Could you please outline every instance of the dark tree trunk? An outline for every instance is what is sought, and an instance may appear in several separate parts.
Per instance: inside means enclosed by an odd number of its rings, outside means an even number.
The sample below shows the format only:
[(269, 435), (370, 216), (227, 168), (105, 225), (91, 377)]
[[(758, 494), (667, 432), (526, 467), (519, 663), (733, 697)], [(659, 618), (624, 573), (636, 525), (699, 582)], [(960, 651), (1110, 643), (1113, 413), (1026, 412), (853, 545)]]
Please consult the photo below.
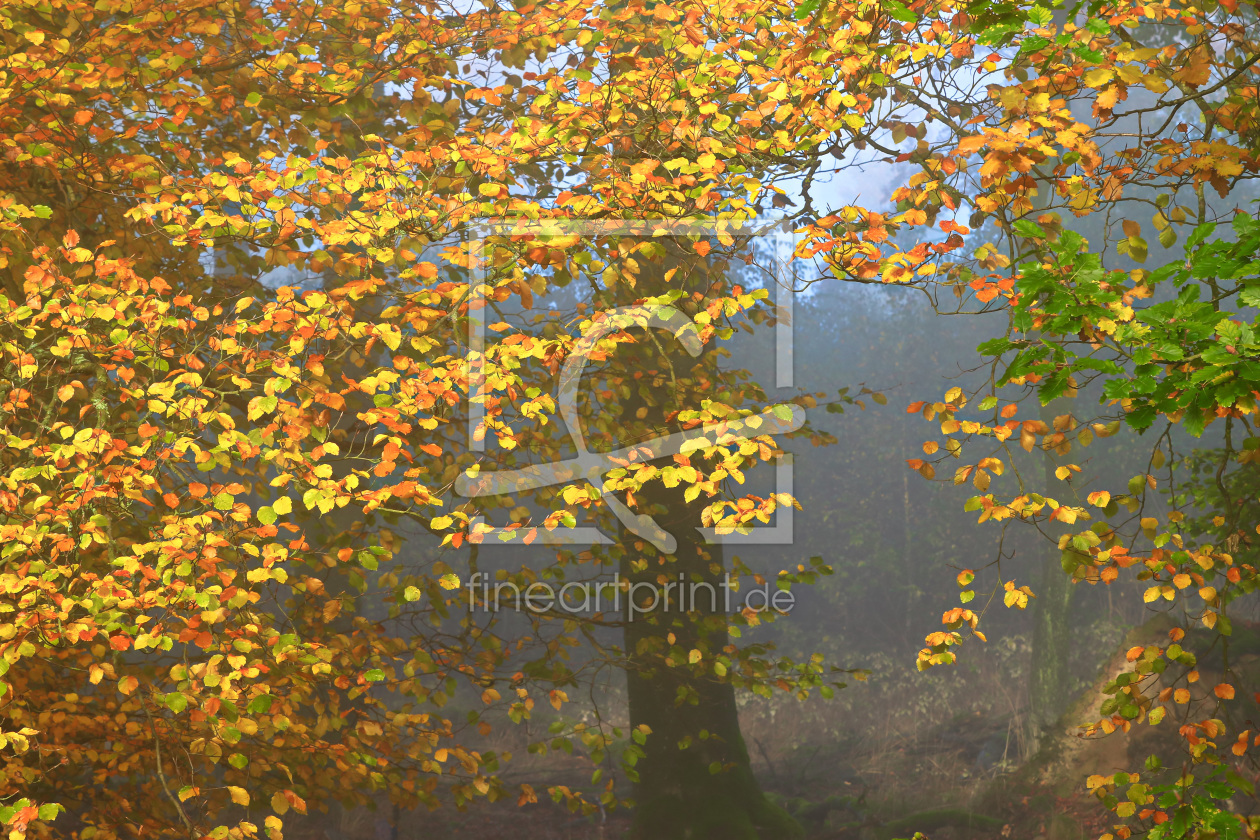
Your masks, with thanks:
[[(651, 502), (670, 512), (656, 519), (679, 540), (673, 558), (663, 558), (649, 545), (642, 551), (633, 550), (634, 535), (625, 534), (628, 553), (622, 571), (631, 581), (683, 580), (684, 584), (703, 581), (713, 584), (717, 594), (717, 611), (712, 611), (707, 589), (697, 587), (701, 609), (689, 614), (661, 611), (651, 617), (640, 615), (626, 625), (625, 640), (634, 665), (627, 675), (632, 726), (646, 724), (652, 731), (644, 746), (646, 754), (637, 765), (635, 836), (643, 840), (757, 838), (778, 840), (799, 835), (800, 830), (785, 812), (768, 802), (754, 778), (740, 728), (734, 690), (728, 681), (695, 676), (685, 661), (690, 650), (721, 651), (728, 642), (723, 613), (725, 594), (718, 586), (725, 571), (720, 546), (706, 545), (694, 528), (699, 519), (699, 506), (684, 504), (681, 487), (653, 492)], [(662, 660), (671, 653), (684, 659), (670, 668)]]
[[(651, 515), (677, 542), (673, 554), (665, 554), (641, 537), (622, 529), (620, 575), (631, 583), (650, 583), (654, 592), (670, 594), (649, 612), (632, 612), (626, 603), (625, 646), (630, 663), (627, 673), (631, 727), (646, 725), (651, 730), (636, 768), (634, 836), (637, 840), (784, 840), (801, 836), (800, 826), (782, 809), (768, 801), (755, 780), (741, 731), (733, 685), (714, 671), (714, 658), (728, 646), (726, 571), (721, 545), (708, 545), (700, 531), (702, 510), (713, 501), (702, 494), (690, 503), (685, 499), (686, 481), (671, 489), (654, 480), (635, 495), (635, 513)], [(658, 330), (655, 336), (617, 351), (617, 372), (632, 390), (622, 405), (622, 427), (644, 436), (675, 431), (668, 419), (676, 409), (699, 407), (701, 399), (716, 394), (720, 375), (712, 343), (693, 359), (674, 338)], [(691, 271), (680, 268), (670, 286), (704, 294), (712, 280), (708, 267), (670, 246), (666, 268), (692, 261)], [(639, 294), (658, 294), (666, 290), (661, 266), (646, 267), (636, 286)], [(693, 666), (688, 660), (693, 649), (701, 652), (701, 661)], [(693, 453), (691, 465), (704, 470), (698, 453)]]

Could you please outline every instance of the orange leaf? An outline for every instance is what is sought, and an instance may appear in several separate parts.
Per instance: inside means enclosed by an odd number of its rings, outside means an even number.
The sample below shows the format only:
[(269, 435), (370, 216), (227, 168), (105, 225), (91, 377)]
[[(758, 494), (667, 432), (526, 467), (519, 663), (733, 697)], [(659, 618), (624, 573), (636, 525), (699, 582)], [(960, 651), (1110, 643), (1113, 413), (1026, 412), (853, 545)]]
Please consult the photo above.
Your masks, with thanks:
[(987, 138), (983, 135), (975, 135), (961, 139), (955, 153), (960, 156), (968, 156), (976, 152), (986, 144)]
[(1229, 684), (1223, 683), (1215, 686), (1214, 693), (1218, 698), (1227, 700), (1235, 698), (1235, 690), (1233, 686)]

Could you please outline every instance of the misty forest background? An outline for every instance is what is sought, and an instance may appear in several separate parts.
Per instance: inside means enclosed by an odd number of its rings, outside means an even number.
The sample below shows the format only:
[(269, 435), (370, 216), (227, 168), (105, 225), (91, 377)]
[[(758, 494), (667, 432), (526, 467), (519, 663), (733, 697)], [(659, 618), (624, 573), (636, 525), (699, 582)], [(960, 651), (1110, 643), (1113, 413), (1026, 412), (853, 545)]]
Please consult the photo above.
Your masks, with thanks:
[[(1101, 674), (1142, 627), (1161, 629), (1182, 607), (1142, 599), (1148, 584), (1125, 576), (1107, 586), (1084, 580), (1071, 585), (1066, 632), (1051, 641), (1063, 673), (1046, 700), (1051, 721), (1036, 721), (1029, 701), (1038, 600), (1021, 610), (1003, 607), (999, 579), (1040, 588), (1065, 576), (1053, 538), (1024, 523), (979, 523), (961, 507), (976, 492), (969, 480), (956, 487), (943, 472), (929, 482), (905, 464), (922, 454), (933, 429), (908, 403), (938, 400), (947, 389), (978, 390), (991, 373), (976, 348), (1006, 329), (1003, 311), (976, 314), (976, 302), (934, 299), (919, 289), (833, 282), (806, 262), (784, 263), (782, 244), (771, 239), (737, 278), (754, 289), (779, 284), (778, 300), (792, 299), (794, 387), (775, 390), (775, 331), (751, 324), (723, 343), (722, 369), (746, 371), (774, 403), (804, 391), (817, 397), (807, 429), (778, 439), (793, 461), (793, 492), (798, 501), (790, 544), (734, 547), (727, 554), (772, 581), (777, 571), (818, 558), (834, 570), (811, 586), (795, 587), (791, 614), (744, 631), (743, 642), (767, 643), (799, 662), (818, 655), (854, 673), (835, 697), (739, 694), (741, 728), (760, 784), (814, 836), (873, 840), (931, 827), (932, 838), (1022, 836), (1070, 840), (1098, 835), (1110, 816), (1084, 795), (1082, 769), (1116, 771), (1145, 758), (1146, 742), (1124, 745), (1117, 733), (1100, 769), (1096, 756), (1030, 775), (1028, 766), (1054, 760), (1062, 744), (1046, 735), (1078, 737), (1077, 727), (1096, 719)], [(544, 755), (528, 752), (544, 731), (570, 732), (575, 724), (627, 727), (624, 672), (604, 667), (588, 675), (588, 686), (559, 714), (541, 705), (523, 727), (498, 726), (490, 740), (470, 743), (511, 757), (502, 774), (505, 781), (561, 785), (594, 796), (611, 774), (619, 792), (632, 793), (614, 752), (595, 762), (568, 737), (558, 737)], [(465, 836), (469, 831), (498, 836), (574, 837), (617, 836), (629, 819), (623, 811), (579, 815), (545, 799), (523, 811), (511, 802), (473, 805), (467, 813), (440, 811), (400, 822), (424, 836)], [(1221, 445), (1218, 426), (1195, 439), (1174, 426), (1157, 470), (1151, 465), (1153, 438), (1114, 422), (1085, 449), (1073, 449), (1072, 498), (1146, 474), (1186, 468), (1195, 453)], [(918, 671), (915, 660), (924, 638), (958, 602), (956, 576), (961, 569), (981, 569), (975, 588), (987, 644), (970, 643), (953, 667)], [(488, 541), (479, 548), (478, 571), (547, 567), (556, 549)], [(426, 533), (400, 528), (398, 558), (403, 567), (446, 562), (467, 580), (468, 563)], [(1015, 449), (1016, 464), (1034, 492), (1066, 492), (1045, 470), (1046, 454)], [(340, 816), (341, 837), (393, 836), (393, 819), (359, 811)], [(823, 184), (829, 194), (895, 177), (897, 166), (878, 163)], [(1068, 409), (1082, 420), (1113, 412), (1096, 388), (1082, 388)], [(1151, 270), (1183, 256), (1181, 246), (1152, 243), (1144, 267)], [(764, 466), (748, 475), (747, 491), (761, 497), (775, 490), (774, 471)], [(1143, 516), (1164, 516), (1172, 504), (1165, 485), (1146, 499)], [(453, 719), (479, 707), (475, 691), (462, 690), (452, 700)], [(1066, 222), (1085, 237), (1103, 240), (1098, 216)], [(1232, 614), (1239, 628), (1260, 618), (1256, 604), (1242, 600)], [(527, 632), (530, 623), (499, 612), (501, 633)], [(357, 599), (364, 615), (387, 616), (369, 591)], [(553, 293), (549, 310), (566, 311), (582, 294)], [(279, 270), (271, 282), (318, 284), (318, 279)], [(1247, 202), (1237, 194), (1209, 204), (1216, 214)], [(549, 312), (528, 313), (509, 305), (502, 311), (546, 324)], [(1112, 252), (1107, 266), (1130, 269), (1139, 263)], [(603, 766), (599, 784), (591, 784), (591, 771)], [(580, 673), (583, 653), (575, 652), (573, 665)]]

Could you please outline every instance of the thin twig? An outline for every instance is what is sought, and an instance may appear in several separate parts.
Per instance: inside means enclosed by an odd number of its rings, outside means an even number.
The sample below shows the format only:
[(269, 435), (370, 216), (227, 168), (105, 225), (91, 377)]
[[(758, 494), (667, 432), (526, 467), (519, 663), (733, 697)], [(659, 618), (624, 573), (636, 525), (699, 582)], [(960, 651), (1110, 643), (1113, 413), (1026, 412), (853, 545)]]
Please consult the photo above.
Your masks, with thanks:
[(173, 804), (183, 824), (187, 830), (190, 840), (197, 837), (197, 832), (184, 810), (180, 801), (177, 796), (173, 794), (168, 784), (162, 765), (162, 757), (159, 736), (152, 715), (147, 703), (143, 703), (143, 708), (148, 719), (153, 736), (155, 752), (157, 775), (163, 791)]

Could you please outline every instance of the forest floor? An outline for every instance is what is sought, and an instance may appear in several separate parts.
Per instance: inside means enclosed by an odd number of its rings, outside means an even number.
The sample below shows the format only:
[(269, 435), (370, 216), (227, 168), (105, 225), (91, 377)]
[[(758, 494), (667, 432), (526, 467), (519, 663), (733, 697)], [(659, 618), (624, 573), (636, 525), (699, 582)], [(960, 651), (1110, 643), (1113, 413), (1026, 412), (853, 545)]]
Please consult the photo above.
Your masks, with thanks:
[[(855, 750), (853, 744), (833, 743), (798, 756), (792, 777), (780, 766), (759, 762), (758, 772), (769, 795), (793, 814), (805, 829), (807, 840), (900, 840), (920, 831), (932, 840), (1092, 840), (1108, 829), (1110, 814), (1086, 794), (1082, 784), (1059, 783), (1056, 787), (1024, 780), (1014, 762), (1001, 756), (1009, 748), (1008, 722), (975, 719), (950, 721), (933, 733), (895, 747), (880, 742), (877, 749)], [(521, 809), (512, 800), (491, 804), (481, 803), (462, 813), (452, 809), (401, 815), (396, 835), (392, 830), (388, 812), (359, 811), (336, 819), (314, 816), (285, 834), (293, 840), (516, 840), (619, 840), (628, 834), (629, 814), (622, 812), (579, 816), (547, 800)], [(589, 778), (570, 765), (575, 788)]]
[[(1146, 755), (1178, 747), (1173, 729), (1139, 725), (1130, 733), (1089, 740), (1079, 736), (1078, 724), (1096, 718), (1105, 683), (1126, 666), (1124, 650), (1166, 634), (1167, 628), (1152, 621), (1109, 646), (1115, 653), (1078, 695), (1058, 726), (1044, 737), (1032, 761), (1022, 761), (1020, 705), (1001, 696), (1011, 682), (1009, 662), (996, 660), (966, 677), (966, 693), (955, 692), (947, 682), (891, 684), (881, 689), (859, 689), (845, 705), (787, 702), (772, 705), (748, 703), (740, 714), (755, 771), (766, 792), (802, 824), (807, 840), (903, 840), (920, 832), (930, 840), (1091, 840), (1108, 831), (1115, 819), (1084, 788), (1088, 774), (1109, 774), (1141, 764)], [(589, 791), (592, 766), (581, 757), (555, 753), (529, 758), (516, 772), (536, 783), (542, 802), (521, 808), (512, 800), (476, 804), (462, 812), (452, 808), (398, 815), (396, 829), (389, 813), (360, 810), (340, 815), (313, 815), (285, 826), (288, 840), (621, 840), (628, 832), (629, 816), (624, 810), (581, 816), (551, 802), (542, 791), (547, 783)], [(1260, 625), (1254, 651), (1247, 657), (1260, 672)], [(617, 794), (629, 797), (629, 785), (622, 780)], [(906, 686), (920, 686), (908, 697)]]

